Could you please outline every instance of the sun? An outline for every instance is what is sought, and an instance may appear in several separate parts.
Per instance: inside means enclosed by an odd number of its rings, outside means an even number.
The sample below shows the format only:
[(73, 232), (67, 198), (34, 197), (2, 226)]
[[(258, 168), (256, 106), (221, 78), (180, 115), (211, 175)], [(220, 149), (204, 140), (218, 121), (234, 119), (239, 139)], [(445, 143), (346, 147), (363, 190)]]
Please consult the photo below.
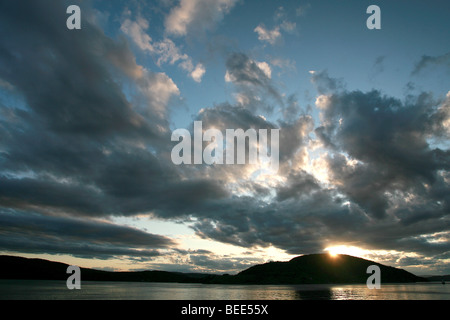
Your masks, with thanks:
[(334, 258), (338, 256), (338, 253), (329, 252), (330, 256)]
[(333, 248), (328, 249), (330, 250), (325, 249), (327, 252), (328, 250), (329, 255), (333, 258), (337, 257), (340, 254)]
[(324, 249), (324, 251), (328, 252), (331, 257), (336, 257), (340, 254), (344, 254), (357, 257), (363, 257), (366, 253), (367, 255), (367, 250), (362, 249), (354, 246), (341, 245), (337, 245), (335, 246), (331, 246)]

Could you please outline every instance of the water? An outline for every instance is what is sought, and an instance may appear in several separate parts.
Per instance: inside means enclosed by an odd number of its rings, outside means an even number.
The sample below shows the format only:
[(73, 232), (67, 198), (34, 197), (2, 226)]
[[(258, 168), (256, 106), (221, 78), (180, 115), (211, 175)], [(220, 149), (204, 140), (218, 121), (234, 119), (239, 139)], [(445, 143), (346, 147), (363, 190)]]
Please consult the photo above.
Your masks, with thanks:
[(381, 289), (369, 289), (364, 285), (214, 285), (192, 284), (162, 283), (108, 282), (85, 281), (81, 283), (81, 290), (68, 290), (65, 281), (17, 280), (0, 280), (0, 300), (107, 300), (312, 300), (450, 300), (450, 284), (443, 285), (439, 283), (395, 284), (382, 284)]

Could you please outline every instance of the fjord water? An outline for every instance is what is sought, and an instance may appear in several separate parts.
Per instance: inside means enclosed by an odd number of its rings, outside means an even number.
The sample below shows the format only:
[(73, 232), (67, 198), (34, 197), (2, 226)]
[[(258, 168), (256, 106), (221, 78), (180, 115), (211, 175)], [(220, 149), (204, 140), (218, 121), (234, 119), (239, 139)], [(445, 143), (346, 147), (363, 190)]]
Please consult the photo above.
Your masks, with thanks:
[(369, 289), (364, 285), (255, 285), (215, 285), (166, 283), (126, 282), (106, 282), (86, 281), (81, 283), (81, 290), (68, 290), (65, 281), (39, 280), (0, 280), (0, 300), (67, 300), (72, 299), (87, 300), (450, 300), (450, 284), (432, 283), (382, 284), (381, 289)]

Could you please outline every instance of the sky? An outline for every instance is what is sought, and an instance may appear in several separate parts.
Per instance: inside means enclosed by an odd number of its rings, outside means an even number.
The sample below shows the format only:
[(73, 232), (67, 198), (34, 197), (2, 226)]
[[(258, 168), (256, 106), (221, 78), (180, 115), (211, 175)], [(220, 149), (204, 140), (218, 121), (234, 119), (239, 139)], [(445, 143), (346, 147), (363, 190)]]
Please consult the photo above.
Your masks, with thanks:
[[(182, 0), (0, 1), (0, 254), (35, 257), (106, 270), (160, 270), (190, 272), (235, 273), (256, 264), (272, 261), (286, 261), (298, 255), (326, 252), (349, 254), (408, 270), (418, 275), (450, 274), (450, 40), (449, 1), (424, 1)], [(193, 133), (194, 121), (202, 121), (204, 131), (211, 128), (224, 132), (228, 129), (279, 129), (279, 169), (273, 171), (262, 164), (174, 164), (170, 154), (179, 141), (172, 141), (172, 132), (181, 128)], [(79, 5), (82, 29), (68, 29), (68, 5)], [(372, 14), (365, 12), (370, 5), (379, 5), (381, 29), (368, 29), (366, 22)]]

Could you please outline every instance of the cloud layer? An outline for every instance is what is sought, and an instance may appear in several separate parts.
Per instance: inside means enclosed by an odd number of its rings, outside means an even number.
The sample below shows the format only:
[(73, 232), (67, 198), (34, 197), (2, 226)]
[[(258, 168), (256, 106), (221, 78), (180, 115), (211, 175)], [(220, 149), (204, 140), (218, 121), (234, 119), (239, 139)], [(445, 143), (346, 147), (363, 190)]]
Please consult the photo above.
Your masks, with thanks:
[[(84, 19), (82, 31), (72, 32), (65, 28), (65, 2), (34, 1), (26, 6), (10, 1), (0, 3), (0, 239), (0, 250), (28, 253), (70, 254), (78, 257), (148, 259), (167, 255), (168, 259), (181, 256), (185, 264), (207, 270), (235, 270), (261, 260), (221, 256), (210, 251), (183, 252), (174, 239), (110, 222), (110, 218), (144, 216), (169, 221), (188, 222), (198, 237), (250, 249), (275, 247), (291, 254), (317, 253), (333, 243), (346, 243), (368, 249), (409, 253), (438, 262), (449, 258), (450, 166), (450, 94), (440, 97), (426, 91), (400, 99), (376, 90), (348, 90), (344, 79), (333, 78), (327, 71), (311, 71), (309, 77), (317, 92), (313, 106), (301, 107), (295, 94), (286, 95), (274, 71), (280, 59), (264, 59), (252, 52), (226, 51), (221, 79), (235, 101), (223, 101), (204, 107), (190, 119), (203, 121), (203, 129), (280, 129), (280, 170), (276, 173), (256, 165), (222, 166), (218, 165), (176, 166), (170, 161), (173, 102), (183, 95), (180, 88), (162, 67), (175, 65), (196, 82), (201, 83), (207, 67), (184, 52), (177, 39), (211, 31), (238, 4), (235, 0), (189, 1), (181, 0), (164, 15), (164, 35), (155, 41), (150, 34), (151, 21), (138, 14), (121, 16), (120, 35), (114, 38), (106, 34), (93, 20)], [(269, 29), (260, 24), (254, 29), (260, 41), (275, 44), (282, 32), (293, 32), (296, 27), (282, 8), (275, 13), (276, 28)], [(423, 56), (412, 72), (416, 75), (429, 66), (448, 64), (448, 54), (440, 57)], [(137, 62), (141, 53), (154, 59), (154, 69)], [(398, 263), (414, 263), (403, 255)]]

